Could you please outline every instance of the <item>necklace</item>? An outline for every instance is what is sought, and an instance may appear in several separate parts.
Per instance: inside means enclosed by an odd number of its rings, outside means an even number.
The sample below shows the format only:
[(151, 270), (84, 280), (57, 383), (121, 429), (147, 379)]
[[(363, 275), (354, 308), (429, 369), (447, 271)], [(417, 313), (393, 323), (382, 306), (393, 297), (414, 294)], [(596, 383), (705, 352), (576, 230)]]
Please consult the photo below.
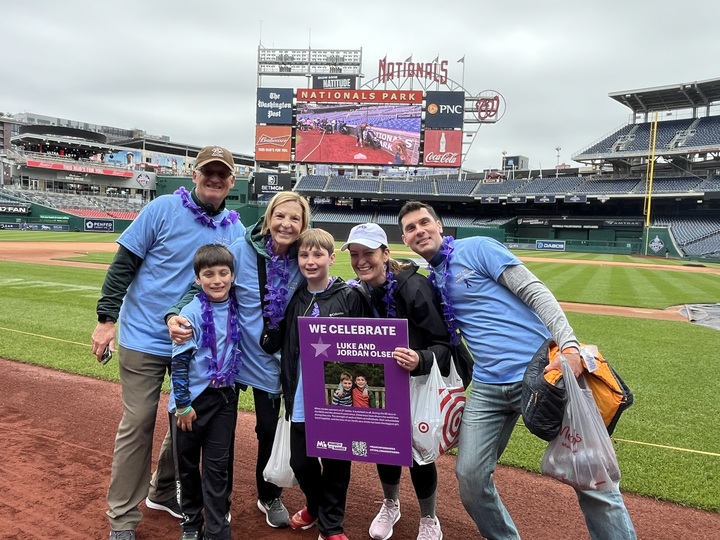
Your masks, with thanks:
[[(238, 307), (237, 300), (232, 290), (229, 299), (226, 339), (226, 345), (221, 358), (218, 357), (216, 333), (212, 305), (204, 291), (199, 293), (199, 298), (202, 310), (202, 319), (201, 328), (202, 332), (201, 345), (210, 349), (210, 353), (206, 357), (209, 363), (210, 384), (214, 387), (223, 387), (232, 385), (242, 363), (239, 346), (240, 338), (240, 328), (238, 320)], [(228, 356), (228, 348), (233, 348)], [(227, 358), (228, 364), (224, 363)]]
[(438, 287), (437, 283), (436, 272), (434, 268), (429, 267), (430, 272), (428, 277), (440, 297), (441, 306), (443, 315), (449, 334), (451, 344), (455, 346), (459, 345), (461, 341), (461, 335), (459, 331), (453, 305), (449, 295), (448, 287), (448, 283), (451, 277), (449, 266), (454, 248), (454, 240), (452, 236), (445, 236), (443, 239), (440, 252), (445, 257), (438, 270), (442, 269), (442, 286)]
[[(216, 222), (201, 208), (193, 201), (189, 192), (182, 186), (173, 193), (181, 196), (183, 206), (189, 209), (196, 217), (195, 219), (205, 226), (214, 229), (217, 227)], [(227, 216), (221, 220), (220, 225), (224, 227), (237, 222), (239, 217), (237, 212), (233, 210), (230, 210)]]
[[(268, 329), (277, 329), (281, 323), (287, 303), (289, 290), (288, 287), (290, 276), (288, 268), (289, 262), (287, 255), (280, 256), (273, 254), (273, 244), (272, 237), (268, 236), (266, 247), (266, 251), (270, 258), (268, 263), (267, 272), (267, 281), (265, 287), (268, 293), (263, 297), (266, 304), (263, 309), (263, 316), (268, 319)], [(277, 287), (273, 284), (277, 282)]]

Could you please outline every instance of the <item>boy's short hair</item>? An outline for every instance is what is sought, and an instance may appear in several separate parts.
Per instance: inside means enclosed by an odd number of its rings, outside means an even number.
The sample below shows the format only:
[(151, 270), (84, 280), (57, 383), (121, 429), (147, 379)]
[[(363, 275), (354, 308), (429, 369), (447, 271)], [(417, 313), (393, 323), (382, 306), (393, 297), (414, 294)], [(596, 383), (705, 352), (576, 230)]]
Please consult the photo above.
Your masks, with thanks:
[(331, 255), (334, 251), (334, 238), (330, 233), (322, 229), (315, 228), (305, 230), (299, 237), (297, 245), (298, 249), (305, 247), (306, 248), (321, 248), (326, 250)]
[(224, 246), (220, 244), (208, 244), (199, 248), (196, 252), (193, 261), (194, 274), (199, 277), (201, 270), (216, 266), (227, 266), (235, 274), (234, 263), (234, 258), (231, 252)]
[(352, 380), (352, 376), (349, 373), (345, 372), (342, 372), (340, 375), (340, 381), (349, 380), (353, 381)]
[(357, 377), (362, 377), (366, 379), (367, 380), (365, 373), (361, 370), (355, 372), (354, 376), (355, 380)]
[(433, 207), (425, 203), (417, 201), (412, 200), (406, 202), (400, 210), (398, 216), (398, 224), (402, 233), (403, 231), (402, 220), (404, 216), (411, 212), (423, 209), (426, 209), (433, 219), (433, 220), (438, 221), (439, 219)]

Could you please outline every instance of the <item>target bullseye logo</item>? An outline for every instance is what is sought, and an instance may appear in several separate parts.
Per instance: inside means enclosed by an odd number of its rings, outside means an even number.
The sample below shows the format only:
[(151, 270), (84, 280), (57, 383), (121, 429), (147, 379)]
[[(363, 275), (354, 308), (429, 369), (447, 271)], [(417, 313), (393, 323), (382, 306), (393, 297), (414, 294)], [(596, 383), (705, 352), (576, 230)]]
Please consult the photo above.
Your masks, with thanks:
[(429, 426), (427, 422), (420, 422), (418, 425), (418, 429), (420, 432), (421, 433), (427, 433), (429, 430)]

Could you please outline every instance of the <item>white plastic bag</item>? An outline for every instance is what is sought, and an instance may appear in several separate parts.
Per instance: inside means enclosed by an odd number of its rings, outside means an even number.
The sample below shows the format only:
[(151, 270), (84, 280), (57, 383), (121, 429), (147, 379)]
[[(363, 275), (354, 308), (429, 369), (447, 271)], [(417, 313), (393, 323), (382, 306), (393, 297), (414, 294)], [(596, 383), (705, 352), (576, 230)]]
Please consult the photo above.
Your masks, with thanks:
[(561, 356), (561, 364), (567, 395), (567, 400), (560, 433), (547, 447), (541, 462), (541, 473), (581, 490), (614, 491), (620, 479), (620, 470), (611, 440), (596, 404), (591, 390), (586, 387), (585, 374), (576, 379), (566, 359)]
[(441, 455), (457, 445), (461, 420), (465, 405), (465, 388), (452, 360), (449, 377), (442, 377), (437, 363), (434, 358), (430, 374), (410, 378), (411, 413), (413, 441), (412, 455), (415, 461), (421, 465), (432, 463)]
[(285, 418), (285, 411), (283, 406), (281, 408), (270, 458), (263, 472), (263, 476), (266, 481), (274, 484), (279, 487), (286, 488), (291, 488), (297, 486), (298, 482), (290, 465), (290, 420)]

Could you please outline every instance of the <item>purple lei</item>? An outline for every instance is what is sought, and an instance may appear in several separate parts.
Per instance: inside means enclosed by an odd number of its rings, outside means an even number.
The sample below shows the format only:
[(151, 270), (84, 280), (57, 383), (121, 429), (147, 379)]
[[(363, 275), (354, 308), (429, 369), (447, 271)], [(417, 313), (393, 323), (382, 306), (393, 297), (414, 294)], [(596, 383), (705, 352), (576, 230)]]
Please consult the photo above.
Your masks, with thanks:
[[(182, 186), (173, 193), (181, 196), (183, 206), (189, 209), (196, 217), (195, 219), (205, 226), (214, 229), (217, 227), (216, 222), (201, 208), (193, 201), (189, 192)], [(237, 222), (239, 218), (238, 214), (235, 210), (230, 210), (227, 216), (222, 219), (220, 225), (224, 227)]]
[(460, 344), (461, 340), (453, 305), (447, 290), (448, 282), (451, 278), (449, 266), (454, 248), (454, 240), (452, 236), (445, 236), (440, 249), (440, 253), (444, 256), (444, 260), (441, 264), (443, 285), (439, 288), (437, 285), (435, 272), (433, 268), (429, 267), (430, 272), (428, 278), (433, 285), (440, 298), (443, 315), (449, 334), (451, 344), (456, 346)]
[[(385, 294), (383, 297), (383, 301), (385, 308), (387, 318), (397, 318), (396, 308), (395, 293), (397, 285), (397, 280), (396, 280), (393, 272), (387, 271), (386, 274), (386, 283), (384, 284)], [(362, 282), (357, 278), (356, 278), (347, 282), (348, 286), (358, 289), (362, 287)]]
[[(267, 281), (265, 286), (267, 293), (264, 298), (266, 304), (263, 310), (263, 316), (268, 319), (268, 328), (277, 330), (282, 320), (288, 300), (290, 274), (288, 269), (289, 261), (287, 255), (279, 256), (274, 254), (272, 237), (269, 235), (266, 246), (266, 251), (270, 257), (267, 269)], [(277, 286), (273, 285), (276, 281), (280, 283)]]
[[(239, 345), (240, 339), (240, 326), (238, 320), (238, 306), (235, 294), (231, 292), (228, 300), (229, 306), (226, 341), (226, 347), (221, 359), (218, 357), (216, 333), (212, 305), (204, 291), (199, 293), (199, 298), (202, 310), (202, 319), (201, 328), (202, 332), (201, 345), (210, 349), (210, 353), (206, 358), (209, 363), (210, 384), (214, 387), (222, 387), (232, 385), (242, 363)], [(232, 349), (228, 358), (227, 352), (230, 346)], [(229, 363), (226, 367), (225, 361), (226, 357)]]

